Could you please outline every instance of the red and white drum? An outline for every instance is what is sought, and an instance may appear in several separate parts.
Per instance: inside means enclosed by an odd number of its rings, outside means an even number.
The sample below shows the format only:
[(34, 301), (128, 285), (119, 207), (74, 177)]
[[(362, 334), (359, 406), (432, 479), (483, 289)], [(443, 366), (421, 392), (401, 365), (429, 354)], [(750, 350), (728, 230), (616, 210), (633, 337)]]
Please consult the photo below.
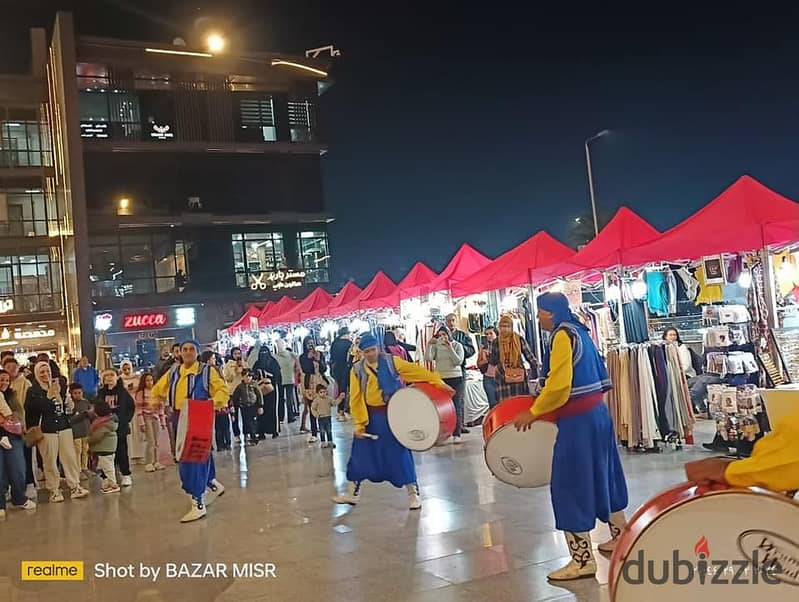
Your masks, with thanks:
[(524, 432), (517, 431), (513, 425), (514, 418), (521, 412), (530, 408), (533, 402), (530, 396), (518, 396), (506, 399), (492, 409), (486, 416), (483, 422), (484, 450), (486, 464), (494, 476), (502, 482), (522, 488), (530, 488), (545, 485), (550, 482), (554, 445), (558, 427), (551, 421), (540, 419), (534, 423), (528, 431)]
[(799, 504), (782, 495), (758, 489), (739, 489), (725, 487), (701, 488), (686, 482), (649, 500), (635, 513), (620, 538), (611, 561), (609, 580), (611, 599), (616, 602), (658, 602), (723, 600), (727, 602), (762, 602), (799, 600)]
[(214, 436), (215, 414), (213, 401), (205, 400), (186, 400), (178, 418), (176, 437), (176, 456), (180, 462), (203, 463), (207, 461), (213, 446)]
[(397, 390), (388, 403), (387, 416), (389, 427), (394, 435), (401, 444), (412, 451), (426, 451), (450, 437), (455, 429), (456, 421), (456, 412), (451, 397), (444, 391), (426, 383), (419, 383)]

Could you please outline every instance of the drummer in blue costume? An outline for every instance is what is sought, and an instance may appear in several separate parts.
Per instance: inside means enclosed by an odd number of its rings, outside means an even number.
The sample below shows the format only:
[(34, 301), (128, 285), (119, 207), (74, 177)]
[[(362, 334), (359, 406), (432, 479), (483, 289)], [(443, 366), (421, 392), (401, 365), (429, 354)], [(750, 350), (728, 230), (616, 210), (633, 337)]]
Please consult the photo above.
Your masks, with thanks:
[(571, 311), (566, 297), (559, 293), (547, 293), (538, 297), (538, 319), (542, 329), (550, 332), (550, 344), (544, 358), (543, 367), (544, 384), (530, 411), (521, 412), (513, 422), (518, 430), (526, 430), (543, 415), (555, 413), (558, 430), (552, 463), (551, 496), (557, 528), (565, 533), (571, 556), (569, 564), (547, 576), (552, 581), (563, 581), (594, 576), (597, 570), (589, 532), (594, 528), (597, 519), (609, 523), (612, 539), (597, 546), (601, 552), (611, 553), (625, 523), (624, 511), (628, 503), (627, 487), (616, 444), (612, 421), (604, 401), (604, 393), (612, 387), (604, 363), (586, 328)]
[(444, 390), (451, 395), (455, 392), (436, 374), (420, 366), (381, 352), (376, 338), (368, 332), (360, 337), (359, 347), (363, 354), (363, 359), (353, 365), (350, 375), (350, 410), (354, 427), (354, 438), (349, 462), (347, 468), (348, 489), (345, 494), (332, 497), (335, 503), (356, 505), (360, 500), (362, 481), (382, 482), (389, 481), (396, 487), (406, 487), (409, 497), (409, 509), (414, 510), (422, 507), (412, 452), (399, 442), (389, 428), (387, 417), (387, 404), (392, 395), (403, 386), (403, 382), (425, 382)]
[[(229, 399), (229, 392), (225, 382), (214, 368), (197, 360), (200, 348), (199, 343), (193, 339), (182, 342), (180, 349), (181, 364), (173, 367), (158, 380), (151, 393), (151, 403), (157, 403), (165, 400), (177, 413), (185, 409), (187, 399), (209, 400), (213, 402), (215, 409), (224, 408)], [(191, 509), (180, 521), (185, 523), (197, 520), (206, 516), (206, 503), (210, 503), (211, 499), (206, 499), (206, 492), (215, 499), (224, 493), (224, 487), (216, 478), (214, 461), (212, 452), (205, 463), (179, 462), (179, 474), (184, 491), (191, 496)]]

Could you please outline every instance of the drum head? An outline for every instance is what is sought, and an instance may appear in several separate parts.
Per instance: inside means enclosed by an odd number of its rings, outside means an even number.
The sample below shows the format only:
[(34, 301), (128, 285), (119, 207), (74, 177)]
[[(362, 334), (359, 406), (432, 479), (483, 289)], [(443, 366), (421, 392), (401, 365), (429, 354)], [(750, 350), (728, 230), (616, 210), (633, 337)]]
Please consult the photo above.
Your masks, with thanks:
[(431, 449), (436, 443), (440, 435), (441, 419), (435, 404), (431, 400), (422, 390), (411, 387), (407, 387), (396, 392), (388, 405), (387, 417), (390, 429), (399, 442), (407, 448), (413, 451), (425, 451)]
[[(665, 509), (657, 509), (657, 498), (653, 499), (652, 511), (637, 516), (636, 520), (650, 521), (627, 548), (618, 550), (611, 567), (616, 602), (673, 602), (677, 600), (723, 600), (727, 602), (757, 602), (799, 600), (799, 505), (781, 496), (747, 490), (730, 489), (694, 497)], [(753, 570), (753, 562), (756, 558), (760, 567), (769, 566), (770, 560), (782, 563), (782, 574), (767, 575), (774, 583), (765, 582), (762, 572)]]
[(512, 424), (507, 424), (494, 432), (486, 444), (485, 449), (486, 464), (494, 476), (502, 482), (522, 488), (530, 488), (545, 485), (550, 482), (554, 445), (558, 427), (551, 422), (536, 421), (528, 432), (517, 431)]

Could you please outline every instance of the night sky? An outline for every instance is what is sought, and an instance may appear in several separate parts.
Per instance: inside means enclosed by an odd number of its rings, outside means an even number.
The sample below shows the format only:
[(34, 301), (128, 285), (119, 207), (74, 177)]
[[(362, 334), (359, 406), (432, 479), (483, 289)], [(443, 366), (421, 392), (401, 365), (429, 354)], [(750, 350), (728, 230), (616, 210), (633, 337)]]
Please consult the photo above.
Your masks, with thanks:
[(74, 9), (79, 33), (167, 41), (176, 35), (189, 35), (194, 18), (224, 11), (238, 44), (248, 49), (296, 52), (333, 42), (343, 53), (333, 69), (336, 85), (322, 97), (322, 120), (331, 149), (324, 159), (326, 201), (337, 220), (331, 229), (335, 285), (351, 277), (362, 285), (380, 268), (397, 280), (419, 259), (440, 270), (461, 242), (468, 241), (490, 256), (498, 255), (542, 228), (565, 241), (574, 218), (590, 211), (582, 141), (606, 127), (613, 133), (592, 145), (599, 208), (608, 214), (625, 203), (661, 229), (669, 228), (705, 203), (745, 172), (790, 197), (799, 200), (799, 38), (795, 35), (799, 7), (770, 9), (765, 4), (730, 2), (716, 8), (674, 4), (581, 7), (577, 2), (545, 7), (519, 2), (429, 2), (248, 1), (207, 2), (108, 0), (25, 3), (26, 11), (5, 8), (24, 3), (3, 0), (0, 26), (0, 70), (25, 67), (28, 26), (51, 26), (54, 8)]

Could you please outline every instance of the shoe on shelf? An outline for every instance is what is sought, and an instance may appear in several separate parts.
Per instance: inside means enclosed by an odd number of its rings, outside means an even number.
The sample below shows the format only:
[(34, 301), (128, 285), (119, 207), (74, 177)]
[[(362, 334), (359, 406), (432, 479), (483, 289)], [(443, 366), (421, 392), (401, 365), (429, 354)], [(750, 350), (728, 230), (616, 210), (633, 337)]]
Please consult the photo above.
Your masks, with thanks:
[(123, 475), (119, 484), (123, 487), (128, 487), (132, 486), (132, 479), (131, 475)]
[(87, 497), (89, 495), (89, 491), (85, 489), (80, 486), (78, 486), (71, 490), (70, 495), (70, 499), (79, 499)]
[(147, 464), (144, 470), (149, 473), (157, 471), (154, 465), (155, 464)]
[(36, 509), (37, 505), (33, 500), (28, 499), (21, 505), (12, 505), (11, 508), (15, 510), (32, 510)]
[(453, 436), (453, 444), (457, 445), (462, 444), (462, 440), (460, 436)]
[(160, 463), (161, 462), (157, 462), (153, 464), (154, 467), (157, 471), (161, 471), (166, 469), (166, 466)]
[(101, 489), (101, 494), (108, 494), (117, 493), (121, 492), (121, 487), (117, 484), (105, 483)]

